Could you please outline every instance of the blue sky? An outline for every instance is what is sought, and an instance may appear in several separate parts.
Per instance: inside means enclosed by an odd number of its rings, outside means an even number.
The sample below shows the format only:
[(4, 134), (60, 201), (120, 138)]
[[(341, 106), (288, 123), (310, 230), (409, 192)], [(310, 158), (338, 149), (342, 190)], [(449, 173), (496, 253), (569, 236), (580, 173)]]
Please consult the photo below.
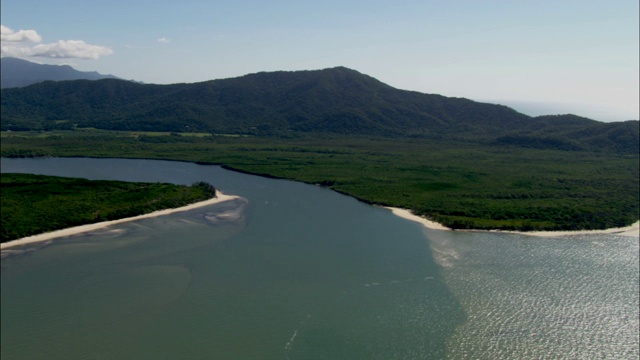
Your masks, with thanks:
[(290, 1), (118, 0), (106, 1), (84, 0), (1, 0), (2, 56), (15, 56), (39, 63), (68, 64), (82, 71), (95, 71), (150, 83), (196, 82), (237, 76), (261, 71), (318, 69), (343, 65), (369, 75), (397, 88), (506, 104), (528, 114), (573, 113), (603, 121), (639, 119), (639, 5), (637, 0), (474, 1), (466, 0), (438, 1)]

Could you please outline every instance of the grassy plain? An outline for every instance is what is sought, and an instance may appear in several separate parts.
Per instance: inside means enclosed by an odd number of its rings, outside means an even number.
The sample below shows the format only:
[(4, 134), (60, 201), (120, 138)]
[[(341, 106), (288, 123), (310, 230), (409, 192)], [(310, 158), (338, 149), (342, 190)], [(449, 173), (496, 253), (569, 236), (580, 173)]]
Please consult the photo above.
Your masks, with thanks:
[(171, 184), (153, 183), (137, 183), (114, 181), (93, 181), (76, 178), (65, 178), (39, 175), (2, 173), (0, 177), (0, 184), (2, 192), (1, 201), (1, 218), (0, 241), (3, 242), (45, 232), (91, 223), (125, 218), (164, 209), (178, 207), (214, 197), (216, 190), (204, 184), (197, 184), (189, 187)]
[(77, 156), (164, 159), (223, 165), (228, 168), (249, 173), (289, 179), (322, 185), (370, 203), (406, 208), (453, 228), (540, 230), (600, 229), (628, 225), (638, 220), (640, 196), (638, 186), (639, 159), (637, 154), (632, 155), (598, 152), (533, 149), (513, 146), (497, 146), (479, 141), (474, 143), (437, 139), (380, 138), (333, 136), (313, 136), (278, 138), (212, 136), (184, 136), (180, 134), (149, 134), (96, 130), (46, 132), (2, 132), (1, 156)]

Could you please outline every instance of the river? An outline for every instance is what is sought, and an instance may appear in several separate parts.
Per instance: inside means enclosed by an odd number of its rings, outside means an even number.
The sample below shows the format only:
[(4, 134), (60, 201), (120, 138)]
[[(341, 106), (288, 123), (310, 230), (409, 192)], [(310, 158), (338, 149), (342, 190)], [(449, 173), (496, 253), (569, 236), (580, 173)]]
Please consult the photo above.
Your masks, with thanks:
[(321, 187), (242, 174), (215, 167), (180, 162), (114, 159), (49, 158), (45, 159), (2, 159), (2, 171), (114, 180), (164, 182), (187, 184), (206, 180), (227, 194), (240, 195), (241, 199), (170, 215), (113, 226), (105, 229), (25, 247), (1, 261), (1, 359), (458, 359), (639, 358), (639, 238), (610, 235), (581, 235), (547, 238), (501, 233), (477, 233), (431, 230), (393, 215), (388, 209), (373, 207)]

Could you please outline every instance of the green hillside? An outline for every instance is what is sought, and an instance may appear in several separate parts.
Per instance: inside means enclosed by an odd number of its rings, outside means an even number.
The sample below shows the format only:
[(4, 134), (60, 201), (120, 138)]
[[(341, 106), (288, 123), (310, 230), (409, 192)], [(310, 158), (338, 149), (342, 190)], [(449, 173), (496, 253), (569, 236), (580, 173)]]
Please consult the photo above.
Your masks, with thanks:
[(359, 72), (340, 67), (313, 71), (255, 73), (241, 77), (190, 84), (146, 85), (117, 80), (45, 82), (22, 88), (1, 90), (2, 156), (81, 156), (168, 159), (223, 165), (234, 170), (319, 184), (370, 203), (407, 208), (454, 228), (495, 229), (599, 229), (631, 224), (638, 219), (640, 198), (639, 181), (639, 121), (604, 123), (573, 115), (527, 116), (505, 106), (396, 89)]
[(344, 67), (313, 71), (256, 73), (241, 77), (190, 84), (146, 85), (120, 80), (45, 82), (22, 88), (2, 90), (2, 130), (28, 130), (90, 128), (135, 131), (205, 132), (221, 134), (243, 134), (283, 137), (307, 133), (422, 138), (426, 139), (443, 138), (493, 142), (497, 145), (547, 146), (568, 150), (593, 150), (638, 153), (638, 121), (630, 122), (626, 125), (608, 124), (570, 115), (564, 116), (529, 117), (505, 106), (396, 89), (368, 76)]

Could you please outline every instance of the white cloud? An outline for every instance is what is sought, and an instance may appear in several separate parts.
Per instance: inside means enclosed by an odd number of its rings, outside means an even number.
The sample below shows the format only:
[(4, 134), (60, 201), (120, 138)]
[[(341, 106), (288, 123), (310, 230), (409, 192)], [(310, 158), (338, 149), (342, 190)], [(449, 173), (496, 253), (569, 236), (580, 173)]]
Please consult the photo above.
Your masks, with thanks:
[(88, 44), (81, 40), (60, 40), (54, 43), (32, 45), (27, 42), (34, 42), (39, 44), (42, 40), (35, 30), (24, 30), (14, 31), (8, 27), (1, 25), (2, 41), (1, 52), (2, 56), (29, 57), (66, 58), (97, 59), (104, 56), (113, 54), (113, 50), (107, 47)]
[(0, 40), (4, 42), (23, 42), (28, 41), (37, 43), (42, 41), (40, 35), (34, 30), (21, 30), (15, 31), (3, 25), (0, 25)]
[(102, 56), (113, 54), (113, 51), (109, 48), (103, 46), (91, 45), (79, 40), (61, 40), (55, 43), (37, 45), (31, 48), (32, 53), (30, 56), (48, 57), (55, 58), (72, 58), (97, 59)]
[(163, 43), (165, 44), (170, 42), (170, 39), (166, 38), (162, 37), (164, 38), (161, 38), (157, 39), (158, 42)]

